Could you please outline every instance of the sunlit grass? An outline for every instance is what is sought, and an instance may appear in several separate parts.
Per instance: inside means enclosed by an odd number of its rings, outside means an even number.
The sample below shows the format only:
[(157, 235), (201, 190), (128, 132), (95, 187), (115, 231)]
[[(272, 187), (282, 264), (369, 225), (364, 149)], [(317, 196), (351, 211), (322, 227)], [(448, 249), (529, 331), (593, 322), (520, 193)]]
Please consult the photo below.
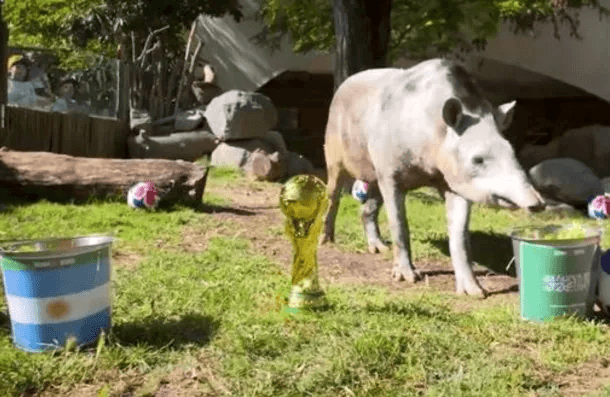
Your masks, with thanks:
[[(610, 334), (606, 325), (567, 317), (542, 325), (522, 321), (514, 305), (502, 302), (473, 310), (455, 310), (454, 305), (465, 298), (428, 289), (390, 294), (385, 289), (369, 286), (330, 285), (326, 291), (330, 307), (325, 311), (286, 313), (284, 299), (290, 290), (289, 277), (270, 259), (260, 255), (250, 241), (228, 234), (211, 236), (201, 252), (187, 252), (178, 248), (185, 227), (212, 234), (221, 225), (212, 215), (187, 206), (154, 212), (134, 211), (121, 202), (99, 202), (82, 205), (42, 203), (13, 205), (0, 214), (0, 228), (4, 240), (93, 233), (112, 233), (119, 238), (115, 251), (137, 250), (142, 256), (136, 270), (115, 265), (113, 276), (113, 327), (97, 355), (94, 347), (80, 351), (33, 354), (21, 352), (12, 345), (7, 321), (0, 315), (0, 396), (58, 395), (75, 388), (93, 386), (94, 395), (105, 388), (108, 396), (154, 396), (161, 386), (172, 387), (166, 376), (177, 367), (187, 371), (210, 368), (191, 383), (191, 395), (280, 396), (560, 396), (560, 376), (585, 362), (610, 353)], [(409, 215), (415, 258), (447, 259), (444, 205), (424, 190), (425, 196), (415, 194), (408, 196)], [(473, 210), (472, 229), (482, 237), (504, 233), (507, 227), (533, 222), (561, 222), (571, 219), (561, 215), (535, 215), (478, 206)], [(356, 200), (344, 197), (338, 219), (337, 240), (342, 250), (353, 251), (365, 249)], [(230, 171), (211, 173), (211, 185), (229, 187), (231, 183), (251, 183)], [(265, 225), (271, 234), (280, 234), (281, 225)], [(0, 301), (0, 314), (7, 310), (3, 297)], [(387, 227), (387, 218), (382, 210), (382, 228)], [(210, 195), (208, 203), (223, 200)], [(610, 396), (607, 388), (599, 396)]]

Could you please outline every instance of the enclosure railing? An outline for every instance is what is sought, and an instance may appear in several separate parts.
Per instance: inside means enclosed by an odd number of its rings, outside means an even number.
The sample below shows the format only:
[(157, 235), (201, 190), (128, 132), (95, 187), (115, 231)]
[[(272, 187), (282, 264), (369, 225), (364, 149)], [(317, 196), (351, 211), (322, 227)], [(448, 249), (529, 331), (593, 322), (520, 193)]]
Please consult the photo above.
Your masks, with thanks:
[[(126, 158), (127, 139), (129, 132), (129, 67), (116, 59), (108, 64), (113, 68), (109, 82), (103, 79), (100, 84), (100, 70), (96, 70), (88, 80), (82, 79), (87, 92), (90, 96), (110, 99), (92, 101), (92, 111), (86, 113), (80, 112), (56, 112), (35, 107), (19, 106), (9, 103), (4, 106), (4, 128), (0, 128), (0, 145), (12, 150), (29, 151), (45, 151), (76, 156), (89, 157)], [(107, 117), (99, 115), (102, 109), (116, 117)]]
[(129, 127), (123, 119), (111, 118), (78, 114), (69, 114), (37, 110), (19, 107), (15, 107), (8, 105), (6, 109), (5, 120), (5, 128), (0, 138), (0, 146), (5, 146), (11, 149), (25, 151), (44, 151), (84, 157), (126, 158), (126, 143)]

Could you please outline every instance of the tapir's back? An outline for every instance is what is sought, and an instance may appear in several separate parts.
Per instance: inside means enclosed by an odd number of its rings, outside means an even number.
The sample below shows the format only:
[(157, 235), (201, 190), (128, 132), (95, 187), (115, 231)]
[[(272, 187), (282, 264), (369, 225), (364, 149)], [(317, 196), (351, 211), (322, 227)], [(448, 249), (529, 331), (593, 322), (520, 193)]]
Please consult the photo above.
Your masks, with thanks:
[[(397, 139), (418, 141), (426, 138), (427, 134), (431, 133), (445, 100), (452, 96), (460, 97), (467, 106), (471, 104), (475, 107), (483, 106), (484, 99), (468, 74), (460, 67), (450, 62), (439, 59), (431, 59), (407, 69), (391, 68), (371, 69), (352, 75), (342, 83), (335, 94), (331, 103), (326, 131), (325, 151), (327, 163), (340, 162), (347, 171), (357, 178), (375, 180), (375, 174), (372, 156), (388, 154), (395, 146), (387, 143)], [(404, 125), (409, 125), (411, 136), (405, 136)], [(370, 150), (374, 145), (382, 150)], [(419, 146), (419, 142), (412, 142), (412, 146)]]

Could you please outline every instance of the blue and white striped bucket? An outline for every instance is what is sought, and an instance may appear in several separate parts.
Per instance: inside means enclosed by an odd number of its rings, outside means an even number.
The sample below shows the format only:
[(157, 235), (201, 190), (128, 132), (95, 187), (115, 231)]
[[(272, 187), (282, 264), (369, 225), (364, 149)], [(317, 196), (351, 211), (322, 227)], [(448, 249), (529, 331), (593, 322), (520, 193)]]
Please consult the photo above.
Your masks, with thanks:
[(87, 345), (97, 340), (102, 330), (109, 329), (111, 324), (111, 249), (113, 238), (108, 236), (95, 235), (75, 238), (60, 238), (35, 241), (0, 242), (0, 261), (4, 283), (4, 290), (9, 312), (13, 342), (20, 349), (31, 352), (40, 352), (64, 347), (67, 338), (73, 338), (79, 346)]

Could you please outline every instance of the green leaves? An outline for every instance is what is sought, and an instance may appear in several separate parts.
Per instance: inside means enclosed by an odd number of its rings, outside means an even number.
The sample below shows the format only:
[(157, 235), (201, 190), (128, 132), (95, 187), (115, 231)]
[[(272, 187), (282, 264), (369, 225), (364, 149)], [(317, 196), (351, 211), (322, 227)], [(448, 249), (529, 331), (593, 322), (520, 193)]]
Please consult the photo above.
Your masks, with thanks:
[(222, 16), (228, 13), (238, 20), (242, 17), (237, 0), (179, 0), (170, 2), (163, 0), (6, 0), (4, 7), (4, 17), (10, 27), (9, 44), (13, 46), (31, 46), (47, 48), (58, 52), (61, 67), (67, 69), (82, 69), (100, 56), (113, 57), (121, 37), (129, 37), (133, 31), (137, 42), (136, 51), (141, 51), (144, 41), (150, 32), (166, 25), (171, 27), (161, 37), (172, 56), (182, 57), (185, 31), (201, 13), (216, 16)]
[[(390, 61), (394, 61), (402, 55), (419, 56), (432, 49), (442, 52), (460, 50), (464, 51), (479, 47), (496, 34), (501, 18), (512, 20), (521, 30), (531, 29), (534, 23), (553, 17), (556, 13), (560, 16), (567, 13), (560, 5), (560, 0), (433, 0), (427, 1), (413, 0), (394, 0), (391, 19)], [(329, 51), (334, 44), (334, 35), (331, 0), (264, 0), (261, 11), (265, 22), (272, 32), (290, 34), (294, 52), (306, 52), (310, 50)], [(565, 3), (572, 7), (588, 5), (600, 8), (598, 0), (566, 0)]]

